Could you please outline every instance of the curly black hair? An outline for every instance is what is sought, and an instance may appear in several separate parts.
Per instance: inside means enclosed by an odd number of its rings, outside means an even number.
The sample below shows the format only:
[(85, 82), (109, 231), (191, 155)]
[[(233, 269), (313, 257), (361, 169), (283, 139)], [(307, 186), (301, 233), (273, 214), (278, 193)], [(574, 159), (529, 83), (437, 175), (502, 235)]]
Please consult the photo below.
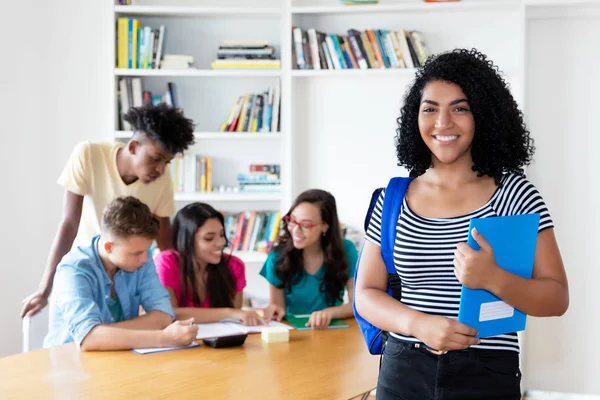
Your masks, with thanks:
[(431, 165), (431, 152), (422, 139), (419, 131), (418, 122), (419, 109), (424, 89), (430, 81), (443, 81), (453, 83), (459, 86), (465, 94), (471, 109), (475, 124), (475, 131), (471, 149), (473, 164), (472, 169), (480, 176), (491, 176), (499, 186), (504, 173), (523, 175), (523, 167), (531, 162), (534, 151), (533, 141), (523, 119), (523, 115), (498, 69), (486, 55), (475, 49), (456, 49), (430, 57), (422, 68), (416, 74), (415, 80), (405, 96), (396, 132), (396, 148), (398, 165), (406, 167), (414, 176), (422, 175)]
[(131, 107), (124, 116), (124, 120), (130, 124), (135, 133), (144, 135), (150, 139), (161, 144), (164, 149), (171, 154), (181, 153), (194, 143), (194, 131), (195, 125), (193, 121), (185, 117), (180, 109), (162, 103), (155, 106), (151, 104), (146, 104), (141, 107)]
[[(333, 195), (326, 191), (318, 189), (311, 189), (300, 194), (297, 198), (287, 214), (288, 215), (301, 203), (309, 203), (317, 205), (320, 209), (322, 220), (327, 223), (329, 227), (325, 233), (320, 239), (320, 244), (324, 254), (324, 276), (320, 288), (320, 292), (325, 294), (326, 303), (330, 306), (334, 306), (337, 301), (343, 301), (343, 296), (345, 285), (348, 279), (348, 262), (345, 252), (337, 211), (336, 201)], [(293, 285), (299, 282), (303, 275), (303, 251), (294, 247), (290, 232), (287, 228), (287, 224), (283, 218), (284, 228), (273, 248), (278, 254), (275, 262), (277, 275), (283, 283), (278, 287), (288, 293), (292, 293)]]

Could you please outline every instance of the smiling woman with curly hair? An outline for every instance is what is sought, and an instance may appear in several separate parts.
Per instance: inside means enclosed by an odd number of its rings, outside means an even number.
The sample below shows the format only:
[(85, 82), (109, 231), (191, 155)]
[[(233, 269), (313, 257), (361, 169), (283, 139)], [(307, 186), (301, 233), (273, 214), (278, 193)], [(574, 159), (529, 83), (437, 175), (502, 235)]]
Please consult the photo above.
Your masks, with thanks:
[[(476, 330), (457, 321), (462, 285), (474, 289), (484, 289), (525, 314), (540, 317), (561, 315), (567, 310), (569, 301), (567, 278), (555, 237), (552, 219), (541, 195), (524, 176), (523, 167), (533, 159), (533, 143), (518, 106), (497, 67), (479, 51), (461, 49), (431, 57), (417, 75), (407, 94), (400, 114), (396, 139), (398, 164), (409, 169), (414, 179), (409, 185), (396, 226), (394, 263), (402, 285), (401, 301), (397, 301), (386, 293), (388, 278), (381, 252), (381, 220), (384, 192), (380, 195), (368, 228), (358, 270), (355, 299), (358, 312), (373, 324), (390, 333), (384, 347), (377, 391), (377, 399), (520, 399), (519, 345), (516, 333), (480, 338)], [(466, 244), (470, 219), (537, 213), (540, 218), (532, 279), (524, 279), (500, 268), (496, 263), (493, 250), (482, 235), (475, 230), (471, 233), (482, 249), (477, 252)]]

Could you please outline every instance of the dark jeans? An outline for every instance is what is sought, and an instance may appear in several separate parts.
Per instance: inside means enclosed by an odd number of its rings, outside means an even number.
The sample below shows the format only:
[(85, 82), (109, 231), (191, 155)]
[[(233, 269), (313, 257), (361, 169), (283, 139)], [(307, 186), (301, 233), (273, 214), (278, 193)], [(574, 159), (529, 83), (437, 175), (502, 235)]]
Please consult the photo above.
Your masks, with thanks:
[(519, 356), (517, 352), (501, 350), (490, 350), (470, 349), (462, 351), (452, 351), (442, 355), (435, 355), (421, 345), (418, 347), (413, 343), (402, 341), (390, 336), (384, 348), (377, 388), (377, 400), (493, 400), (519, 400), (521, 396), (520, 389), (521, 373), (519, 369)]

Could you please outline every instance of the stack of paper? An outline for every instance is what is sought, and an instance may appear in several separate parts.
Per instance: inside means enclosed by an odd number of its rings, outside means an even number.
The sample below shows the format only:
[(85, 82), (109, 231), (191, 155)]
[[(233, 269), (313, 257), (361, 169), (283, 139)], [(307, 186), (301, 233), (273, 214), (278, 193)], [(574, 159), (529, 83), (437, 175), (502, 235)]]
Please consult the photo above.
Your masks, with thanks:
[(199, 329), (196, 338), (201, 339), (236, 335), (242, 333), (261, 333), (264, 328), (269, 327), (283, 327), (289, 330), (294, 329), (294, 328), (276, 321), (271, 321), (268, 325), (250, 326), (245, 326), (235, 320), (227, 319), (215, 323), (197, 324)]
[(172, 347), (150, 348), (143, 348), (133, 349), (134, 352), (140, 354), (148, 354), (152, 353), (170, 351), (196, 347), (200, 346), (200, 344), (193, 342), (191, 344), (187, 346), (176, 347)]

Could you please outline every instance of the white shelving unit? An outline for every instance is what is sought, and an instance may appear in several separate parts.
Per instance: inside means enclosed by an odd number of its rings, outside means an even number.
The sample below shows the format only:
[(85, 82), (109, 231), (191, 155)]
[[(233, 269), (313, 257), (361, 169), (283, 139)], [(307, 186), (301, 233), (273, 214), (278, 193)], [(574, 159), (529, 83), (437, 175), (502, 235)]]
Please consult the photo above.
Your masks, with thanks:
[(277, 77), (281, 76), (281, 69), (265, 70), (253, 70), (249, 69), (243, 70), (221, 70), (199, 69), (156, 69), (121, 69), (115, 68), (115, 76), (142, 77), (198, 77), (215, 78), (219, 77), (226, 78), (238, 77), (242, 78), (265, 77)]
[[(466, 0), (448, 3), (426, 3), (421, 0), (381, 0), (379, 5), (344, 6), (337, 0), (257, 0), (249, 3), (245, 0), (138, 0), (135, 6), (114, 6), (114, 19), (131, 16), (150, 26), (166, 25), (165, 53), (193, 54), (195, 70), (153, 70), (113, 69), (115, 84), (121, 76), (142, 77), (144, 87), (162, 87), (169, 81), (175, 81), (185, 113), (197, 123), (195, 152), (213, 156), (224, 163), (213, 166), (213, 184), (231, 183), (231, 175), (250, 163), (281, 163), (282, 192), (277, 194), (212, 193), (208, 194), (177, 194), (177, 202), (206, 201), (222, 209), (279, 209), (285, 213), (298, 193), (309, 188), (323, 188), (335, 195), (342, 223), (361, 230), (366, 208), (373, 189), (385, 185), (389, 177), (407, 173), (396, 166), (394, 137), (403, 96), (415, 73), (412, 69), (344, 70), (296, 70), (292, 68), (292, 26), (341, 34), (350, 29), (405, 29), (421, 31), (431, 53), (437, 53), (455, 48), (477, 48), (488, 55), (504, 74), (518, 103), (525, 109), (527, 30), (530, 15), (553, 16), (566, 9), (588, 14), (590, 7), (600, 4), (598, 0)], [(281, 86), (280, 134), (222, 133), (217, 131), (237, 97), (244, 93), (261, 91), (279, 81)], [(267, 40), (276, 47), (281, 63), (281, 70), (211, 70), (210, 65), (222, 40)], [(117, 130), (116, 102), (113, 139), (127, 139), (128, 133)], [(218, 176), (218, 170), (227, 170), (228, 175)]]

